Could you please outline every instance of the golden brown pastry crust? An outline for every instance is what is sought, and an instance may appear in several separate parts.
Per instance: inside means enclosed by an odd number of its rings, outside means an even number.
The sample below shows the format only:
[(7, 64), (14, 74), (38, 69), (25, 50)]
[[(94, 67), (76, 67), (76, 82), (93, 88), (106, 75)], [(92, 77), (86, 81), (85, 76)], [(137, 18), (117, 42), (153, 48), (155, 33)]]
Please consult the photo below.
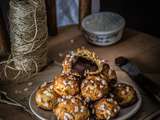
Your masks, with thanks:
[(133, 87), (127, 84), (123, 83), (118, 83), (115, 87), (113, 92), (115, 96), (116, 99), (120, 105), (120, 106), (125, 107), (129, 106), (133, 104), (137, 101), (138, 97), (137, 99), (137, 94)]
[(63, 67), (63, 73), (68, 74), (74, 74), (76, 76), (81, 76), (81, 74), (77, 72), (72, 70), (72, 67), (74, 63), (75, 63), (77, 58), (80, 57), (84, 59), (89, 60), (96, 64), (97, 66), (97, 70), (93, 71), (91, 71), (87, 69), (85, 70), (83, 76), (84, 74), (84, 76), (89, 74), (91, 75), (100, 73), (102, 70), (102, 63), (101, 61), (95, 53), (88, 50), (84, 48), (80, 48), (76, 49), (75, 51), (73, 51), (69, 54), (67, 54), (64, 60), (62, 65)]
[[(58, 120), (86, 120), (93, 116), (98, 120), (106, 119), (107, 120), (111, 119), (117, 116), (120, 110), (119, 104), (124, 107), (131, 105), (137, 100), (137, 95), (135, 91), (131, 86), (121, 83), (117, 83), (117, 76), (115, 71), (111, 69), (109, 65), (104, 61), (99, 59), (94, 52), (92, 52), (84, 48), (79, 48), (73, 51), (66, 55), (65, 59), (62, 65), (63, 69), (61, 74), (55, 77), (52, 83), (48, 83), (41, 86), (36, 92), (35, 99), (37, 106), (45, 110), (53, 110)], [(90, 114), (91, 110), (93, 112)]]
[(58, 120), (87, 120), (89, 118), (89, 114), (90, 114), (88, 109), (81, 101), (81, 100), (74, 97), (70, 98), (72, 99), (65, 100), (57, 105), (57, 106), (53, 111), (57, 117)]
[(57, 100), (59, 97), (53, 90), (53, 84), (51, 83), (44, 83), (44, 84), (40, 86), (36, 92), (35, 99), (37, 106), (45, 110), (52, 110), (55, 105), (57, 104)]
[(56, 93), (61, 96), (67, 96), (71, 95), (71, 96), (75, 95), (79, 93), (79, 86), (78, 82), (80, 81), (77, 81), (75, 77), (72, 75), (60, 74), (62, 75), (57, 76), (53, 82), (54, 88), (53, 88)]
[(90, 76), (92, 75), (88, 76), (87, 75), (86, 79), (83, 80), (81, 86), (81, 93), (84, 98), (88, 101), (89, 100), (90, 102), (90, 100), (94, 101), (99, 99), (105, 95), (109, 94), (108, 93), (108, 85), (106, 81), (106, 80), (101, 79), (99, 76), (92, 76), (94, 75)]
[(109, 119), (116, 117), (118, 114), (120, 110), (120, 108), (117, 102), (118, 101), (116, 101), (111, 98), (102, 98), (101, 100), (97, 101), (94, 105), (94, 110), (96, 117), (96, 119), (101, 120), (105, 120), (103, 119), (107, 120), (111, 120)]
[(100, 76), (104, 79), (107, 80), (108, 83), (110, 87), (113, 87), (117, 82), (117, 76), (115, 70), (112, 70), (107, 63), (103, 63), (103, 68), (101, 74), (100, 72)]

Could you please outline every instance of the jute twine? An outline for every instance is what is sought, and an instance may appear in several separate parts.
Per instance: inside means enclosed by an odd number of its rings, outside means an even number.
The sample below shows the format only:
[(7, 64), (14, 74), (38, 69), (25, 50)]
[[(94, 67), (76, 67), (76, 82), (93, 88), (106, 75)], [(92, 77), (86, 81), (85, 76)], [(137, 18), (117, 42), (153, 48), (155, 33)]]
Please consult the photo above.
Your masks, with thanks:
[(5, 76), (9, 79), (18, 80), (22, 79), (23, 77), (27, 77), (29, 78), (43, 68), (47, 63), (47, 41), (48, 33), (47, 28), (46, 15), (45, 0), (11, 0), (10, 3), (9, 19), (10, 23), (10, 30), (11, 50), (11, 54), (8, 60), (8, 61), (3, 62), (1, 63), (6, 63), (4, 68), (4, 72)]

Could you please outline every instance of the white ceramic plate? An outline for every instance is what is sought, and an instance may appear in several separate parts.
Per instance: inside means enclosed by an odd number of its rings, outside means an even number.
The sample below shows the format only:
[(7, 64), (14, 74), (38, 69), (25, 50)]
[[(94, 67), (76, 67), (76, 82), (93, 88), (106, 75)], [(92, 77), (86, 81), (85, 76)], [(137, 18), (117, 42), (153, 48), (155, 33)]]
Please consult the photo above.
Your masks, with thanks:
[[(126, 83), (133, 86), (137, 93), (138, 99), (138, 101), (136, 103), (129, 107), (122, 109), (121, 108), (119, 115), (115, 118), (111, 120), (125, 120), (129, 118), (135, 114), (139, 109), (141, 105), (142, 101), (142, 98), (139, 91), (137, 87), (131, 79), (123, 72), (117, 72), (118, 80), (120, 82)], [(56, 120), (56, 117), (52, 111), (46, 111), (41, 109), (37, 107), (34, 98), (35, 100), (35, 95), (36, 89), (31, 95), (29, 101), (29, 105), (31, 110), (39, 119), (44, 120)]]

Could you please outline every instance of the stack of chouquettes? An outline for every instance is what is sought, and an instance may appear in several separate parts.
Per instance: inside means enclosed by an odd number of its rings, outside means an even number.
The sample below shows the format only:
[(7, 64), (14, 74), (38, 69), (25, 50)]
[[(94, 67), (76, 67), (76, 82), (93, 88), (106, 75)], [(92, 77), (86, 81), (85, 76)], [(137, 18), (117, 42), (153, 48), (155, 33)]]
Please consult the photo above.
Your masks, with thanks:
[(53, 80), (49, 83), (44, 83), (37, 89), (35, 97), (35, 101), (38, 107), (49, 112), (52, 112), (56, 116), (58, 120), (87, 120), (91, 119), (104, 120), (109, 120), (117, 117), (120, 111), (120, 110), (133, 104), (137, 101), (137, 94), (133, 87), (124, 83), (117, 82), (116, 72), (110, 68), (110, 66), (102, 60), (101, 61), (95, 53), (90, 51), (85, 48), (79, 48), (67, 54), (62, 64), (63, 70), (59, 75), (55, 76)]

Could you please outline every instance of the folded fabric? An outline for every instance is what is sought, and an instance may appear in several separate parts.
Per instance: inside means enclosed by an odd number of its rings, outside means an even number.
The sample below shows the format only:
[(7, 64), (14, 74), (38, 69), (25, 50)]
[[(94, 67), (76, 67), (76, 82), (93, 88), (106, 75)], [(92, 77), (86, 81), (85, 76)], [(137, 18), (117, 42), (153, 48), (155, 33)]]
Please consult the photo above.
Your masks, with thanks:
[[(58, 0), (56, 1), (57, 13), (57, 18), (58, 26), (62, 26), (72, 24), (78, 24), (79, 7), (79, 0)], [(92, 13), (95, 13), (99, 11), (100, 5), (100, 0), (92, 0)]]

